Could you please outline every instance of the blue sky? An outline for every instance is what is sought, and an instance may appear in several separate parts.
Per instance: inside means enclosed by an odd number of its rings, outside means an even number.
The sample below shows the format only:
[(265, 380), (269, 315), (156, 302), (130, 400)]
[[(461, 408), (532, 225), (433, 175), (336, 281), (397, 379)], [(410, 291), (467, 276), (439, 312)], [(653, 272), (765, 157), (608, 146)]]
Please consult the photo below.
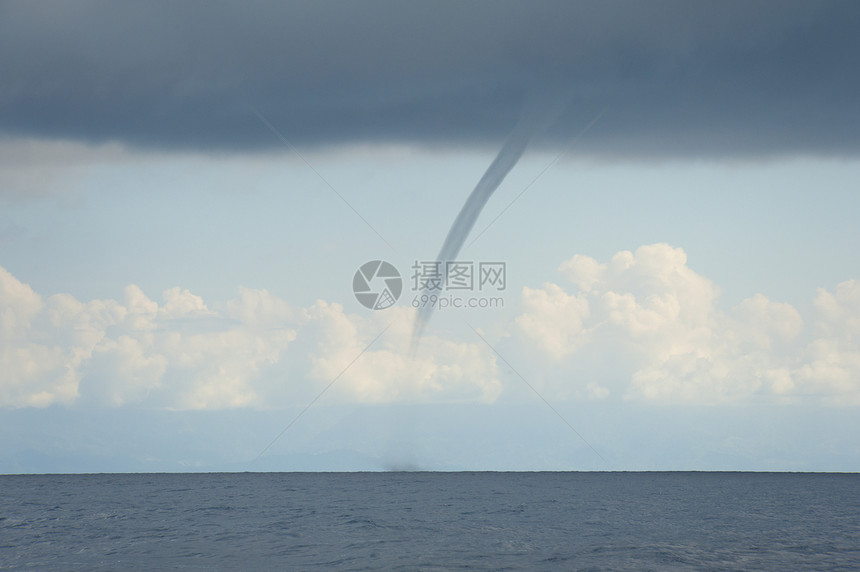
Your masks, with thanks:
[[(307, 7), (259, 8), (229, 31), (239, 47), (218, 75), (209, 68), (216, 57), (191, 45), (218, 47), (226, 40), (209, 32), (232, 11), (208, 14), (202, 29), (181, 40), (162, 25), (171, 7), (137, 13), (96, 14), (86, 2), (69, 19), (84, 30), (106, 18), (113, 24), (62, 53), (47, 34), (55, 24), (18, 3), (4, 9), (34, 34), (6, 36), (32, 59), (28, 67), (0, 55), (0, 64), (14, 79), (0, 95), (0, 426), (0, 471), (377, 470), (400, 468), (499, 470), (860, 470), (860, 379), (860, 198), (855, 189), (860, 167), (851, 130), (859, 115), (845, 71), (857, 57), (840, 50), (853, 39), (839, 35), (842, 20), (859, 17), (850, 4), (788, 5), (779, 21), (767, 18), (776, 5), (762, 2), (750, 9), (751, 27), (735, 23), (739, 4), (718, 12), (656, 2), (648, 19), (671, 13), (682, 22), (662, 35), (607, 12), (590, 14), (607, 36), (566, 38), (561, 50), (534, 30), (549, 14), (574, 21), (584, 7), (509, 5), (485, 36), (465, 33), (476, 14), (466, 9), (461, 29), (450, 22), (451, 6), (394, 16), (384, 2), (361, 5), (409, 28), (421, 15), (451, 42), (421, 44), (381, 31), (381, 44), (412, 49), (414, 70), (365, 39), (306, 45), (306, 57), (270, 69), (248, 34), (267, 19), (303, 17), (319, 26), (348, 27), (349, 8), (331, 17)], [(432, 261), (463, 202), (495, 156), (523, 108), (521, 93), (557, 90), (567, 106), (548, 131), (542, 132), (492, 196), (458, 258), (474, 262), (505, 262), (507, 279), (502, 308), (436, 311), (415, 354), (409, 352), (416, 311), (410, 277), (414, 261)], [(379, 258), (393, 263), (404, 277), (405, 290), (394, 308), (369, 311), (353, 297), (353, 275), (361, 263)], [(134, 35), (124, 44), (114, 35), (135, 17), (167, 35), (160, 52), (143, 56), (149, 40)], [(61, 62), (91, 74), (46, 77)], [(255, 116), (254, 105), (298, 152), (287, 147)], [(520, 56), (492, 51), (501, 35)], [(346, 55), (382, 56), (381, 68)], [(92, 48), (117, 45), (114, 60)], [(541, 64), (525, 74), (521, 54)], [(636, 58), (622, 48), (633, 42), (641, 48)], [(623, 14), (642, 9), (617, 3)], [(598, 73), (582, 62), (603, 62)], [(576, 135), (604, 109), (589, 131)]]

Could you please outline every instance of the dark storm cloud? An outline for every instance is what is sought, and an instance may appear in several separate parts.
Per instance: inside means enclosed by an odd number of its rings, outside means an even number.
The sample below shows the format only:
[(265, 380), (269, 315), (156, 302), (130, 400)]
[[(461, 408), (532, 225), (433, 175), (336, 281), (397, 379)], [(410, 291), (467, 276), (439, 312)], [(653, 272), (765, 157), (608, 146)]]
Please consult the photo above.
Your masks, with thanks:
[(525, 97), (534, 93), (564, 94), (571, 104), (543, 144), (568, 140), (603, 108), (608, 112), (578, 148), (611, 155), (751, 155), (782, 153), (857, 155), (860, 145), (860, 2), (767, 2), (424, 2), (245, 2), (232, 4), (193, 2), (6, 2), (0, 8), (0, 131), (8, 135), (68, 138), (94, 142), (114, 140), (145, 147), (239, 150), (281, 145), (250, 111), (256, 107), (295, 144), (306, 145), (378, 140), (467, 145), (501, 141), (517, 120)]

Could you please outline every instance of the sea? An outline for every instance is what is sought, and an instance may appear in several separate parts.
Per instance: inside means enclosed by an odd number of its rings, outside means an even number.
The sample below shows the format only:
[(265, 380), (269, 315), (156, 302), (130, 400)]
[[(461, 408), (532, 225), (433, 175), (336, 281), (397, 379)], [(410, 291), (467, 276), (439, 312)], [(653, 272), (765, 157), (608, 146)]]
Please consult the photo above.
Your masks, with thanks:
[(860, 570), (860, 474), (665, 472), (371, 472), (363, 473), (263, 473), (0, 475), (0, 570), (777, 570)]

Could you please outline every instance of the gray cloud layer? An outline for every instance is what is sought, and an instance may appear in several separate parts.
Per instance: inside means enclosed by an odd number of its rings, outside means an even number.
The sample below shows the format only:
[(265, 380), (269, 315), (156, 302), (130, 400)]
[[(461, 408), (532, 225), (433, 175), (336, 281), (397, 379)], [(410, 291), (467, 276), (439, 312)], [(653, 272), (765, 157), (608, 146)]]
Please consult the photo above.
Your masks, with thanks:
[(310, 145), (374, 140), (467, 145), (500, 141), (516, 121), (527, 93), (563, 93), (572, 102), (554, 130), (543, 139), (551, 144), (568, 140), (604, 107), (608, 113), (579, 146), (587, 152), (620, 156), (735, 156), (795, 153), (858, 155), (860, 144), (860, 3), (848, 1), (695, 2), (667, 1), (642, 2), (323, 2), (246, 2), (227, 5), (198, 2), (6, 2), (0, 8), (0, 134), (65, 138), (95, 142), (115, 140), (143, 147), (241, 150), (280, 145), (249, 109), (256, 107), (295, 144)]

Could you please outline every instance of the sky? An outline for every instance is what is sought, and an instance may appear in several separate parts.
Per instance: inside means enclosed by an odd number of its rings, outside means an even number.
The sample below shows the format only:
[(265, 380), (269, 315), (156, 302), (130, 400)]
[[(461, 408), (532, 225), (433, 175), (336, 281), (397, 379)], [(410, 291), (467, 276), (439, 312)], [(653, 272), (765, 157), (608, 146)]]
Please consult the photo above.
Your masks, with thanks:
[[(860, 8), (854, 2), (395, 2), (105, 3), (0, 3), (0, 473), (54, 472), (340, 470), (860, 470), (860, 138)], [(489, 199), (438, 291), (426, 290), (438, 251), (465, 201), (516, 126), (528, 121), (540, 109), (524, 154)], [(400, 275), (398, 300), (368, 309), (354, 293), (358, 268), (377, 259), (391, 263)], [(413, 335), (419, 307), (436, 304), (416, 346)], [(364, 276), (372, 294), (393, 287), (393, 279)]]

